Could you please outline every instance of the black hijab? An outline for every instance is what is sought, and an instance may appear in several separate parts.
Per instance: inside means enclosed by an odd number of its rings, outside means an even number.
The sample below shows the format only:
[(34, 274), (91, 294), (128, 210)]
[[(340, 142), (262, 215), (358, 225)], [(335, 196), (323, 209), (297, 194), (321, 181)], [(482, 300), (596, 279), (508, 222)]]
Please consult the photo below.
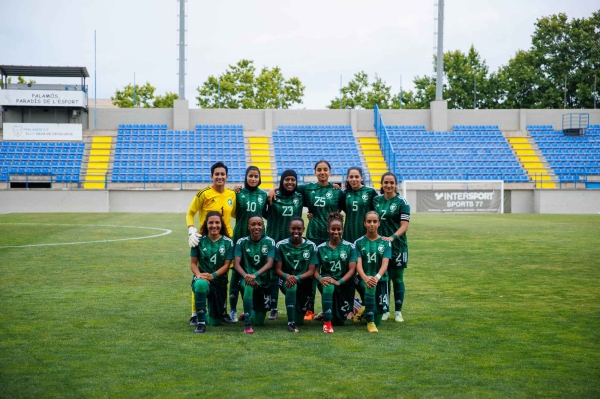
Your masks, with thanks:
[(294, 170), (288, 169), (283, 172), (280, 179), (279, 190), (282, 196), (290, 196), (296, 192), (296, 189), (292, 190), (293, 191), (287, 190), (284, 186), (284, 181), (286, 177), (293, 176), (296, 180), (296, 188), (297, 186), (297, 174)]

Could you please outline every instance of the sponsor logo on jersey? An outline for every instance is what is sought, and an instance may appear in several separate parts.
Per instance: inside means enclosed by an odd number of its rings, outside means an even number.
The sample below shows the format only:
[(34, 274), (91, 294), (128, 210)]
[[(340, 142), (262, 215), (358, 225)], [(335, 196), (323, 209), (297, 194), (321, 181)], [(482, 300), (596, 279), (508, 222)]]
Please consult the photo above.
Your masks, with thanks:
[(326, 255), (322, 258), (326, 260), (328, 259), (328, 256)]
[(233, 204), (232, 205), (232, 201), (229, 197), (228, 201), (228, 205), (231, 207)]
[(333, 193), (329, 192), (326, 193), (326, 198), (329, 199), (331, 199), (333, 197)]
[(245, 194), (242, 194), (241, 198), (245, 198)]
[(203, 251), (207, 251), (207, 249), (205, 248), (203, 248)]
[(222, 245), (219, 249), (219, 252), (221, 255), (225, 254), (225, 249)]
[(385, 249), (384, 245), (379, 245), (378, 248), (378, 252), (382, 254), (384, 253)]
[(246, 249), (246, 252), (251, 252), (250, 249)]
[(304, 259), (309, 259), (310, 257), (310, 253), (308, 251), (304, 251), (302, 255)]
[(263, 254), (267, 254), (268, 252), (268, 246), (264, 245), (261, 249), (261, 251)]
[(341, 251), (340, 254), (340, 259), (342, 260), (346, 260), (347, 258), (347, 253), (345, 251)]

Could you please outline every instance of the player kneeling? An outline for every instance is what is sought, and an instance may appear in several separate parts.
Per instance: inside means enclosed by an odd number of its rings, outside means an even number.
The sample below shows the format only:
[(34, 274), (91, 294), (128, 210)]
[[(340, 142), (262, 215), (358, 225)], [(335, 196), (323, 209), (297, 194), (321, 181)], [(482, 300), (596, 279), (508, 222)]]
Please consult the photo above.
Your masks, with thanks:
[[(388, 297), (389, 299), (388, 286), (388, 278), (387, 269), (391, 256), (391, 246), (389, 242), (383, 240), (381, 236), (377, 232), (380, 225), (379, 215), (374, 211), (369, 211), (365, 216), (364, 223), (367, 231), (366, 235), (358, 239), (354, 244), (358, 255), (357, 262), (357, 270), (358, 274), (357, 289), (364, 300), (365, 310), (365, 316), (367, 323), (367, 331), (374, 333), (378, 333), (377, 328), (381, 322), (383, 314), (389, 310)], [(375, 302), (378, 298), (379, 302)]]
[(300, 332), (295, 324), (302, 325), (308, 304), (311, 299), (312, 285), (312, 279), (317, 261), (316, 252), (316, 247), (313, 242), (302, 237), (305, 229), (303, 219), (299, 217), (293, 217), (290, 223), (289, 229), (291, 237), (278, 242), (275, 256), (276, 268), (276, 273), (280, 278), (280, 289), (285, 295), (285, 301), (288, 320), (288, 331), (295, 333)]
[(272, 279), (272, 269), (275, 252), (275, 241), (262, 234), (264, 224), (261, 216), (252, 216), (248, 221), (249, 236), (239, 239), (235, 246), (234, 257), (234, 270), (244, 278), (240, 281), (243, 291), (243, 305), (244, 313), (242, 318), (245, 323), (244, 332), (251, 335), (254, 331), (253, 325), (263, 325), (267, 314), (270, 310), (271, 300), (269, 290)]
[[(226, 315), (227, 285), (227, 276), (230, 262), (233, 258), (233, 243), (228, 234), (220, 212), (209, 212), (201, 228), (201, 236), (198, 246), (191, 248), (191, 263), (190, 268), (194, 275), (192, 282), (192, 289), (194, 293), (195, 308), (197, 313), (197, 324), (194, 333), (204, 333), (206, 329), (206, 321), (212, 326), (220, 326), (222, 318)], [(206, 313), (208, 301), (208, 318)]]
[(353, 278), (356, 270), (357, 255), (353, 244), (342, 239), (343, 225), (343, 216), (337, 212), (329, 214), (327, 231), (330, 237), (329, 241), (317, 246), (317, 254), (320, 270), (315, 272), (315, 277), (319, 282), (318, 288), (322, 296), (322, 305), (324, 322), (323, 329), (324, 333), (333, 333), (332, 321), (334, 325), (344, 325), (353, 304), (354, 292)]

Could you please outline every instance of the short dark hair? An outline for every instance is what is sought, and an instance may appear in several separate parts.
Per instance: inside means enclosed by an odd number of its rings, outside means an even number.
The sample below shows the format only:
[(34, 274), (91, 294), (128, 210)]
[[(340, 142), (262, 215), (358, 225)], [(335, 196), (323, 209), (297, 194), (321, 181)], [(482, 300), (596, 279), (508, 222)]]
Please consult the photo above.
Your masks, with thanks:
[(228, 168), (223, 162), (219, 161), (218, 161), (211, 166), (211, 176), (215, 174), (214, 173), (215, 169), (220, 168), (224, 168), (226, 172), (226, 175), (228, 175)]
[(319, 161), (315, 163), (314, 170), (316, 170), (318, 165), (318, 164), (323, 163), (327, 164), (327, 165), (331, 172), (331, 166), (330, 164), (327, 160), (323, 159), (322, 159), (320, 160)]

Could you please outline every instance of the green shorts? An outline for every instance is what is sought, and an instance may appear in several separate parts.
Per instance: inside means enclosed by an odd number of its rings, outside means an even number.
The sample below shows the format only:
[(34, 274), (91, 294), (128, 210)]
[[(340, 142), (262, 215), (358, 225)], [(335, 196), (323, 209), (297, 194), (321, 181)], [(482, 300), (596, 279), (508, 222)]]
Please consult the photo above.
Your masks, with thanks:
[[(215, 284), (209, 284), (209, 291), (207, 294), (207, 300), (208, 316), (216, 320), (220, 320), (227, 315), (227, 299), (228, 297), (227, 286), (218, 286)], [(191, 283), (193, 292), (193, 285), (196, 278), (194, 275)]]
[(390, 260), (390, 264), (389, 262), (390, 267), (407, 268), (408, 266), (408, 249), (406, 248), (404, 252), (396, 253), (392, 253), (392, 257)]

